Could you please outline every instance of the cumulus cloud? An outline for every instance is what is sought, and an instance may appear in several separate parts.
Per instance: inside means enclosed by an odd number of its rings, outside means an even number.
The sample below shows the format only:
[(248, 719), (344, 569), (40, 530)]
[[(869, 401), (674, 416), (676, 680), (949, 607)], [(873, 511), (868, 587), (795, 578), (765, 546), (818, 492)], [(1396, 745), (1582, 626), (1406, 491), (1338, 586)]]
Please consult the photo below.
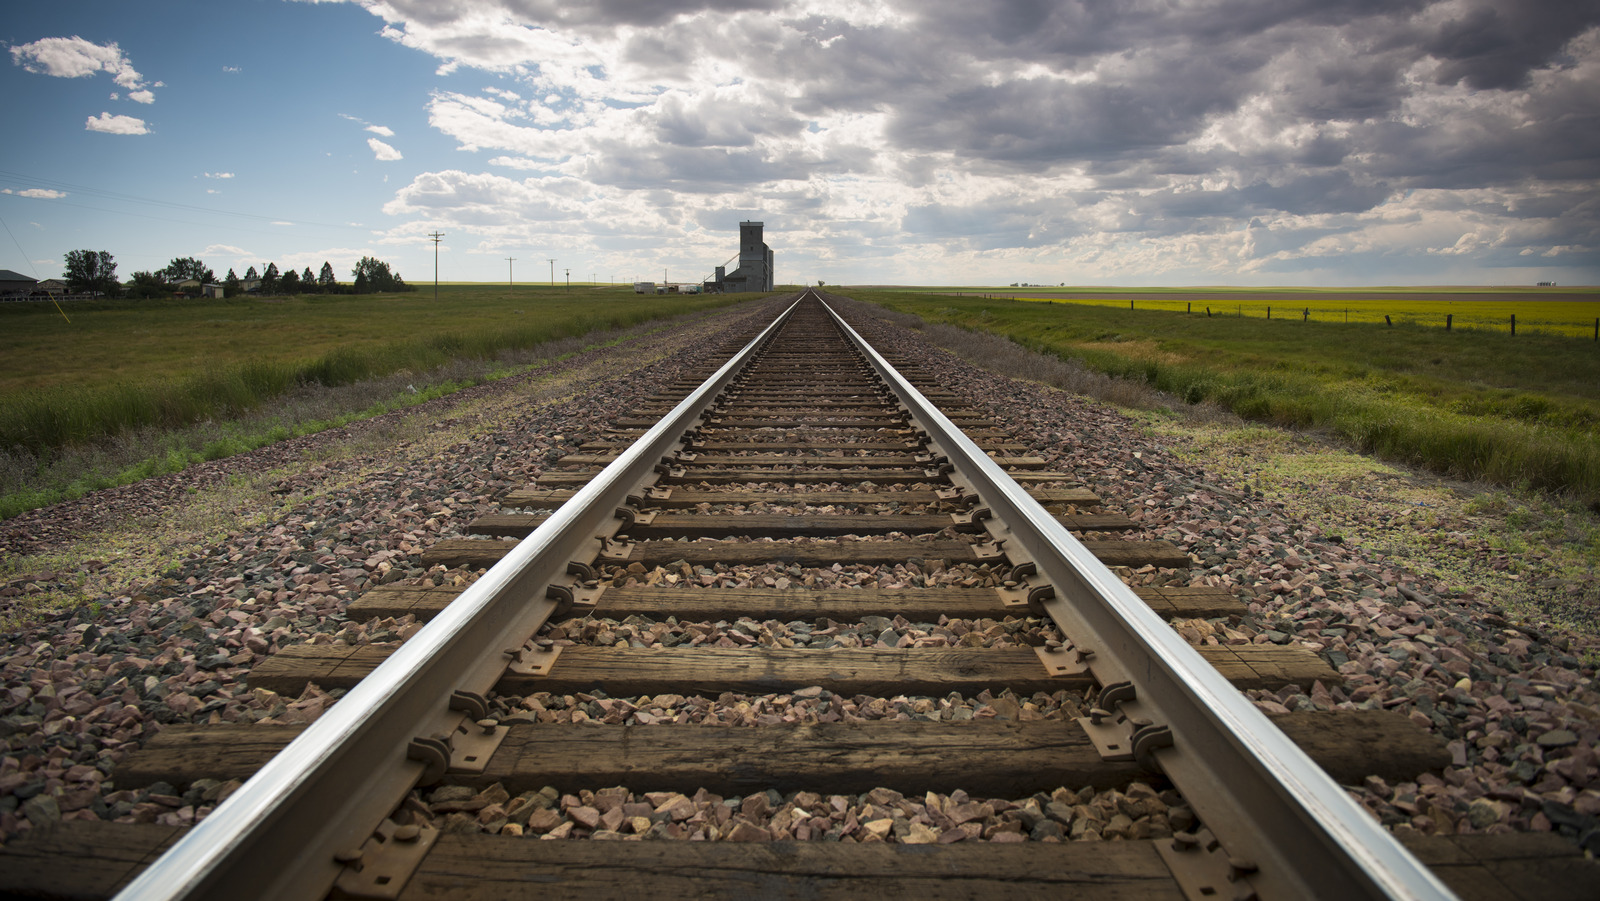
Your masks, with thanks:
[(403, 158), (401, 153), (393, 147), (376, 138), (370, 138), (367, 142), (368, 146), (374, 152), (376, 160), (383, 161), (395, 161)]
[(220, 172), (208, 172), (204, 173), (204, 177), (211, 179), (231, 179), (235, 177), (235, 174), (231, 172), (222, 171)]
[(36, 188), (17, 190), (6, 188), (0, 189), (0, 193), (36, 199), (56, 199), (67, 196), (66, 192), (49, 189)]
[[(84, 77), (103, 72), (111, 74), (114, 83), (127, 90), (141, 95), (153, 97), (144, 87), (144, 80), (115, 42), (101, 46), (77, 36), (46, 38), (9, 48), (14, 62), (30, 72), (60, 77), (73, 78)], [(138, 102), (147, 103), (152, 101), (139, 98)]]
[[(399, 191), (390, 208), (500, 240), (524, 214), (577, 220), (596, 249), (665, 238), (692, 246), (727, 209), (805, 219), (786, 240), (820, 256), (843, 243), (866, 260), (949, 260), (951, 268), (1003, 252), (1014, 265), (1069, 269), (1081, 278), (1325, 271), (1334, 261), (1463, 258), (1490, 268), (1563, 248), (1559, 259), (1600, 268), (1600, 208), (1592, 201), (1600, 157), (1600, 7), (1552, 0), (1368, 0), (1331, 7), (1316, 0), (1218, 0), (1208, 4), (972, 3), (968, 0), (893, 0), (868, 7), (839, 0), (661, 0), (566, 4), (548, 0), (356, 0), (382, 21), (386, 38), (435, 56), (445, 68), (495, 72), (518, 90), (438, 91), (427, 101), (430, 125), (468, 151), (493, 151), (486, 164), (537, 176), (524, 181), (456, 170), (424, 174)], [(566, 193), (535, 200), (527, 185)]]
[(365, 130), (379, 135), (385, 137), (391, 137), (395, 134), (392, 129), (388, 127), (380, 125), (367, 125)]
[(129, 135), (142, 135), (150, 132), (144, 120), (124, 115), (114, 115), (108, 112), (103, 112), (98, 116), (92, 116), (87, 119), (86, 130), (110, 134)]

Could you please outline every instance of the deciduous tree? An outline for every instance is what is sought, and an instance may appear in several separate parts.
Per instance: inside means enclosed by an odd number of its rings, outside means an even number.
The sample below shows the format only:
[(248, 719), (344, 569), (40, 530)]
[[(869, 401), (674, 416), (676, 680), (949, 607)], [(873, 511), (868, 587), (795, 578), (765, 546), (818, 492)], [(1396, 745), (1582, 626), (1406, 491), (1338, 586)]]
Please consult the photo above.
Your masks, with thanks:
[(387, 263), (365, 255), (358, 263), (352, 273), (356, 280), (356, 293), (405, 291), (409, 290), (397, 272), (392, 271)]
[(262, 274), (261, 294), (272, 295), (278, 293), (280, 286), (280, 273), (275, 264), (269, 262)]
[(191, 278), (197, 280), (201, 285), (214, 283), (216, 279), (213, 271), (201, 261), (193, 257), (175, 258), (160, 273), (168, 283), (177, 284)]
[(85, 250), (68, 251), (65, 255), (65, 267), (64, 278), (75, 292), (98, 292), (113, 296), (119, 294), (121, 287), (115, 276), (116, 264), (111, 254), (105, 251)]
[(172, 296), (174, 290), (162, 271), (155, 272), (145, 271), (136, 271), (127, 289), (128, 296), (138, 299), (151, 298), (166, 298)]
[(229, 298), (237, 296), (243, 292), (243, 288), (240, 280), (231, 267), (223, 282), (224, 290), (224, 296)]

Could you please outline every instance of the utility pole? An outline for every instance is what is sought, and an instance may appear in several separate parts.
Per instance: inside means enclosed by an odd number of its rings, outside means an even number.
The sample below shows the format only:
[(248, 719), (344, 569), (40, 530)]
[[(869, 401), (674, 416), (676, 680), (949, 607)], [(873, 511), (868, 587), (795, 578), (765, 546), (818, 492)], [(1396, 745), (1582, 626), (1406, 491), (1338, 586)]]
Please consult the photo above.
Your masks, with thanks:
[(551, 266), (551, 277), (550, 282), (552, 289), (554, 286), (554, 265), (555, 259), (547, 259)]
[(570, 268), (566, 268), (564, 271), (566, 280), (566, 286), (565, 290), (570, 293)]
[(438, 297), (438, 256), (439, 244), (444, 234), (439, 232), (428, 233), (428, 235), (435, 245), (435, 300), (437, 303)]
[(514, 288), (514, 281), (513, 268), (512, 264), (516, 258), (509, 257), (505, 259), (508, 261), (508, 286)]

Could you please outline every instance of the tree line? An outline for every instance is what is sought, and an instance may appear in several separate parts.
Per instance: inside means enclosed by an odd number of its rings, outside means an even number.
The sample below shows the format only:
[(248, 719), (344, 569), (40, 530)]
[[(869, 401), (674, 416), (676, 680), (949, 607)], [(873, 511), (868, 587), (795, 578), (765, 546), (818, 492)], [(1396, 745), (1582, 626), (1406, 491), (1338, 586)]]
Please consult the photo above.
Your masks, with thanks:
[(152, 271), (136, 271), (126, 285), (117, 279), (115, 259), (107, 251), (75, 250), (66, 253), (63, 279), (75, 293), (101, 294), (109, 297), (156, 298), (173, 296), (184, 282), (193, 279), (201, 285), (222, 285), (225, 297), (254, 294), (271, 296), (305, 294), (357, 294), (414, 291), (388, 263), (365, 255), (351, 272), (352, 282), (340, 283), (329, 261), (315, 275), (309, 266), (298, 272), (291, 267), (283, 271), (269, 261), (260, 272), (252, 265), (241, 279), (232, 268), (220, 282), (212, 269), (195, 257), (174, 258), (165, 268)]

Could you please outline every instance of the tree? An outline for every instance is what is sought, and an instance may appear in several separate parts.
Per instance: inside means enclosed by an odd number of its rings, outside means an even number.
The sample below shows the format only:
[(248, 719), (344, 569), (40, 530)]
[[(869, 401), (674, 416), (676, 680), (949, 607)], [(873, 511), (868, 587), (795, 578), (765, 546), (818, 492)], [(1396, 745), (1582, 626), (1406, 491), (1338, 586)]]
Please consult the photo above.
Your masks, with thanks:
[(216, 278), (212, 270), (201, 261), (193, 257), (174, 258), (165, 269), (161, 270), (159, 274), (169, 283), (178, 284), (188, 279), (195, 279), (202, 285), (214, 283)]
[(258, 280), (260, 276), (254, 266), (252, 266), (247, 269), (245, 280), (253, 281)]
[(306, 266), (300, 276), (301, 290), (307, 292), (311, 291), (316, 287), (317, 283), (309, 266)]
[(229, 298), (237, 296), (243, 292), (243, 288), (240, 280), (231, 267), (223, 282), (224, 290), (224, 297)]
[(262, 274), (261, 293), (265, 295), (273, 295), (278, 293), (280, 285), (280, 276), (279, 271), (275, 264), (269, 262)]
[(387, 263), (368, 256), (359, 261), (352, 273), (356, 280), (356, 293), (405, 291), (409, 290), (397, 272), (392, 271)]
[(112, 296), (119, 295), (121, 287), (115, 275), (116, 265), (111, 254), (105, 251), (75, 250), (66, 253), (64, 278), (75, 292), (86, 293), (97, 292)]
[(338, 285), (334, 271), (329, 263), (325, 261), (317, 278), (317, 283), (324, 292), (330, 292), (335, 289)]
[(172, 296), (174, 288), (167, 280), (164, 274), (165, 270), (155, 272), (145, 271), (136, 271), (127, 289), (128, 296), (136, 299), (153, 298), (167, 298)]
[(300, 275), (291, 266), (279, 281), (280, 292), (286, 295), (294, 295), (300, 293)]

